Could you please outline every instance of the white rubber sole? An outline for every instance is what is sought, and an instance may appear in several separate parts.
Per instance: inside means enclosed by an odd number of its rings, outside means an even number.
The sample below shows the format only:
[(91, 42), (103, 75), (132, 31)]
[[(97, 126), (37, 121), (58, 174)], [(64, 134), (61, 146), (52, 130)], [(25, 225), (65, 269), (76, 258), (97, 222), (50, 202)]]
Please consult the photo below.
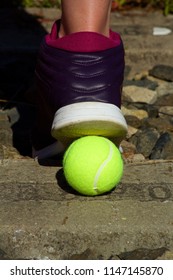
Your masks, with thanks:
[(110, 139), (119, 147), (122, 140), (126, 136), (127, 130), (127, 125), (124, 117), (120, 109), (116, 106), (112, 104), (107, 103), (95, 102), (82, 102), (65, 106), (61, 108), (56, 112), (52, 126), (52, 136), (59, 141), (57, 141), (51, 145), (44, 148), (38, 151), (33, 149), (33, 158), (38, 159), (44, 159), (52, 157), (57, 155), (65, 151), (65, 150), (72, 141), (83, 136), (92, 135), (96, 135), (103, 136)]
[(120, 143), (122, 139), (126, 136), (127, 132), (127, 124), (123, 115), (120, 109), (116, 106), (112, 104), (99, 102), (80, 102), (76, 103), (62, 107), (55, 113), (54, 120), (52, 126), (52, 135), (54, 138), (59, 140), (63, 143), (68, 144), (74, 140), (80, 137), (90, 135), (97, 135), (109, 138), (115, 142)]

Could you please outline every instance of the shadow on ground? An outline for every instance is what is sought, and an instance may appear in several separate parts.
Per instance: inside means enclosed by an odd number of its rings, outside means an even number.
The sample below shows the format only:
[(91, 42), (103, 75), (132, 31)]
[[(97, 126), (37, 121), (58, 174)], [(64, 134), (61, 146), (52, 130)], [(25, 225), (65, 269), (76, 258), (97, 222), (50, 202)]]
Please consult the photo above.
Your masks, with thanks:
[(39, 22), (39, 18), (28, 13), (22, 8), (20, 8), (20, 0), (16, 1), (19, 7), (17, 8), (13, 6), (13, 0), (1, 1), (0, 6), (0, 35), (1, 39), (0, 44), (0, 109), (4, 110), (9, 109), (13, 111), (10, 117), (11, 126), (13, 131), (13, 145), (23, 156), (31, 156), (31, 149), (30, 132), (35, 119), (34, 92), (33, 88), (34, 82), (34, 73), (38, 49), (41, 41), (46, 32)]

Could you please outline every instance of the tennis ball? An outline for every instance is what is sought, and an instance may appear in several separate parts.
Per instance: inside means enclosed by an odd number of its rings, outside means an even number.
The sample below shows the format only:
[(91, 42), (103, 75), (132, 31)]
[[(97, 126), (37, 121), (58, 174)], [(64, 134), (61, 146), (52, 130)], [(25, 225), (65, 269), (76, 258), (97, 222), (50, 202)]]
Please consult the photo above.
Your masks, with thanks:
[(67, 181), (70, 186), (78, 192), (84, 195), (93, 196), (102, 194), (111, 190), (118, 184), (122, 176), (123, 172), (123, 161), (119, 150), (111, 141), (106, 138), (99, 136), (86, 136), (74, 141), (68, 148), (65, 153), (63, 160), (63, 164), (64, 174)]

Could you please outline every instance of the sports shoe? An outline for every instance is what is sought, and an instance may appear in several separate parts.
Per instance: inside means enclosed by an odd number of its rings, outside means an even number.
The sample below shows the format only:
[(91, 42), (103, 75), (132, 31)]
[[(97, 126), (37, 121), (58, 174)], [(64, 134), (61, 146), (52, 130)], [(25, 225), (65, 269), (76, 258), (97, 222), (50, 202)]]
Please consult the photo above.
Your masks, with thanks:
[(117, 33), (110, 31), (110, 37), (108, 38), (103, 35), (93, 32), (82, 32), (74, 33), (58, 39), (58, 35), (60, 22), (56, 21), (53, 26), (50, 34), (46, 35), (41, 44), (36, 67), (37, 96), (38, 116), (32, 139), (33, 145), (33, 156), (41, 159), (53, 156), (64, 151), (73, 140), (80, 137), (88, 135), (99, 135), (104, 136), (112, 140), (115, 144), (119, 145), (121, 141), (125, 136), (127, 132), (127, 124), (120, 110), (121, 102), (121, 95), (124, 71), (124, 48), (120, 37)]

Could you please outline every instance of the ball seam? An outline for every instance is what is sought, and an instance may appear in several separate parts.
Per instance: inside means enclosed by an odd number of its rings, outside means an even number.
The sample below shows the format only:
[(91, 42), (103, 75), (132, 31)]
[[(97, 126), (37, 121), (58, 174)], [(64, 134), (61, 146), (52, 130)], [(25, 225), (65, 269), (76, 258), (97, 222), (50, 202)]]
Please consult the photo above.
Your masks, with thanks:
[(98, 169), (94, 179), (93, 186), (94, 191), (97, 192), (98, 192), (98, 182), (101, 174), (103, 170), (108, 163), (112, 158), (113, 154), (113, 150), (112, 143), (109, 143), (109, 140), (108, 142), (105, 138), (105, 140), (108, 144), (110, 149), (109, 151), (109, 155), (108, 156), (100, 166)]

